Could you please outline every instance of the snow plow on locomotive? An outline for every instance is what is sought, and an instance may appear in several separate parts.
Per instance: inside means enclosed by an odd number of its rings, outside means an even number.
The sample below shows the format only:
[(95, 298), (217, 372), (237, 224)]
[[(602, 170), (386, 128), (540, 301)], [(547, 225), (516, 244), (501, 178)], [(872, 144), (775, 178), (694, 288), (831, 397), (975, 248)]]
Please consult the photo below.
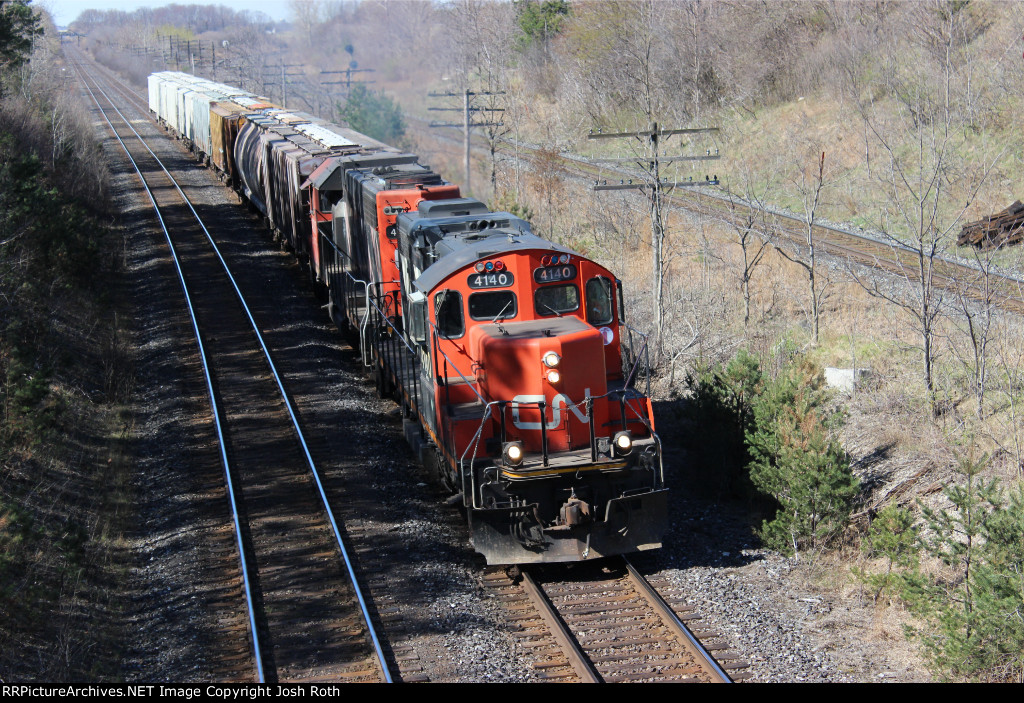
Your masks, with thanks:
[(234, 146), (234, 168), (245, 175), (235, 181), (309, 265), (310, 275), (337, 323), (358, 338), (363, 363), (372, 370), (380, 395), (393, 395), (402, 406), (406, 439), (466, 508), (473, 547), (492, 564), (578, 561), (660, 547), (666, 523), (667, 496), (649, 392), (637, 386), (649, 379), (646, 339), (624, 323), (621, 285), (607, 269), (571, 250), (534, 235), (528, 222), (506, 212), (493, 212), (420, 163), (417, 157), (308, 116), (315, 129), (300, 129), (301, 113), (287, 113), (288, 126), (280, 127), (280, 115), (265, 109), (239, 117), (244, 125), (224, 132), (242, 135)]

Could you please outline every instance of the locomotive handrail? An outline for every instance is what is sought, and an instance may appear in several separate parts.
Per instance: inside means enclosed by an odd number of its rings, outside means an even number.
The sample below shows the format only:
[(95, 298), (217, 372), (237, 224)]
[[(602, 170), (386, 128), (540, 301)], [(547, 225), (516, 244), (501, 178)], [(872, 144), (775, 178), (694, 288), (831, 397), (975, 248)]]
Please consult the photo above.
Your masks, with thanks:
[[(517, 401), (486, 400), (437, 342), (439, 338), (443, 339), (433, 322), (428, 319), (427, 322), (431, 329), (431, 337), (432, 345), (444, 360), (445, 364), (451, 366), (484, 407), (479, 427), (458, 460), (460, 474), (464, 471), (466, 457), (472, 448), (473, 454), (470, 469), (475, 458), (484, 427), (493, 414), (492, 405), (501, 404), (504, 419), (504, 407), (509, 401), (520, 407), (536, 407), (541, 411), (542, 453), (546, 466), (548, 453), (546, 430), (547, 421), (544, 412), (546, 403), (542, 401), (523, 402)], [(659, 481), (664, 485), (661, 441), (649, 423), (638, 410), (629, 403), (627, 397), (631, 390), (639, 394), (638, 390), (628, 387), (639, 368), (642, 356), (649, 371), (648, 350), (648, 336), (624, 323), (620, 323), (632, 333), (638, 335), (642, 340), (641, 346), (622, 390), (611, 390), (599, 396), (589, 396), (579, 403), (572, 401), (573, 405), (578, 406), (588, 403), (587, 416), (592, 416), (592, 401), (621, 393), (622, 408), (627, 407), (647, 429), (658, 447)], [(590, 445), (593, 449), (596, 438), (596, 431), (590, 422)], [(477, 507), (475, 501), (475, 474), (471, 478), (471, 486), (474, 492), (473, 507)], [(650, 374), (647, 373), (647, 395), (638, 397), (649, 397)], [(447, 416), (445, 420), (446, 428), (452, 422)], [(446, 382), (446, 399), (450, 399)], [(625, 423), (625, 411), (622, 419)]]
[[(589, 441), (592, 453), (592, 460), (596, 460), (595, 451), (596, 431), (593, 424), (593, 401), (621, 394), (622, 408), (628, 408), (645, 427), (656, 443), (658, 460), (658, 479), (660, 484), (664, 486), (662, 442), (645, 415), (629, 401), (628, 395), (631, 391), (638, 394), (634, 398), (645, 398), (635, 389), (625, 388), (621, 390), (612, 390), (598, 396), (588, 396), (578, 403), (566, 397), (576, 407), (586, 406), (588, 419)], [(469, 466), (472, 467), (484, 428), (493, 411), (492, 406), (499, 405), (504, 415), (506, 405), (511, 404), (521, 407), (537, 407), (541, 412), (542, 431), (548, 422), (544, 413), (546, 401), (509, 401), (501, 400), (483, 401), (485, 403), (484, 412), (477, 430), (459, 459), (459, 468), (461, 472), (465, 467), (465, 458), (472, 448), (473, 454)], [(542, 432), (542, 453), (546, 459), (548, 453), (546, 433)], [(623, 423), (628, 422), (623, 411)]]
[[(486, 405), (488, 403), (478, 391), (473, 383), (465, 376), (454, 362), (447, 355), (437, 342), (438, 339), (444, 339), (437, 330), (436, 325), (428, 319), (427, 321), (432, 331), (432, 338), (433, 346), (441, 355), (444, 359), (446, 363), (451, 365), (451, 366), (477, 397), (481, 403)], [(448, 379), (446, 374), (445, 379)]]
[[(465, 476), (466, 458), (472, 448), (473, 453), (469, 463), (470, 490), (471, 496), (468, 505), (474, 509), (480, 509), (484, 507), (477, 502), (476, 472), (472, 471), (483, 430), (492, 411), (492, 406), (497, 405), (501, 406), (503, 412), (508, 401), (494, 400), (485, 404), (485, 410), (474, 436), (459, 459), (459, 465), (460, 475)], [(659, 436), (654, 432), (649, 423), (637, 409), (627, 403), (629, 408), (648, 429), (655, 444), (658, 463), (653, 490), (664, 487), (663, 447)], [(588, 396), (583, 402), (588, 405), (588, 416), (592, 411), (592, 404), (593, 400), (607, 397), (614, 392), (609, 392), (597, 397)], [(544, 403), (540, 401), (517, 403), (522, 406), (536, 405), (543, 412)], [(590, 443), (593, 448), (595, 437), (592, 422), (590, 428)], [(546, 423), (546, 418), (542, 416), (541, 421), (542, 425)], [(466, 505), (466, 495), (462, 500)]]
[[(419, 411), (420, 402), (419, 393), (419, 374), (415, 368), (418, 362), (416, 349), (411, 346), (404, 336), (374, 301), (368, 301), (381, 316), (383, 323), (392, 330), (391, 339), (400, 341), (409, 352), (408, 357), (411, 363), (409, 370), (409, 375), (413, 388), (410, 394), (410, 403), (414, 410)], [(399, 374), (394, 372), (396, 383), (404, 392), (408, 392)], [(394, 369), (397, 365), (394, 359), (389, 357), (390, 364), (389, 369)]]
[(366, 343), (367, 339), (366, 335), (369, 324), (371, 306), (379, 312), (385, 321), (387, 317), (371, 298), (371, 288), (374, 286), (381, 286), (381, 282), (364, 283), (365, 309), (363, 319), (360, 326), (360, 340), (362, 355), (364, 359), (364, 367), (371, 367), (373, 362), (370, 358), (369, 347), (372, 346)]
[[(624, 322), (620, 322), (620, 326), (625, 327), (629, 333), (629, 353), (635, 356), (632, 368), (625, 381), (624, 386), (629, 387), (631, 381), (639, 368), (641, 354), (643, 356), (644, 364), (647, 371), (645, 378), (646, 382), (645, 395), (650, 397), (650, 366), (648, 350), (648, 336)], [(637, 335), (643, 340), (639, 352), (635, 352), (632, 337), (633, 333)]]
[[(361, 347), (360, 351), (361, 361), (366, 368), (372, 366), (372, 361), (368, 360), (368, 356), (367, 345), (363, 343), (366, 329), (369, 317), (369, 307), (370, 299), (369, 288), (371, 284), (361, 279), (354, 277), (349, 270), (340, 272), (356, 285), (363, 285), (364, 298), (367, 304), (364, 311), (359, 327)], [(347, 253), (342, 250), (329, 238), (327, 234), (318, 231), (318, 235), (322, 241), (326, 241), (335, 252), (345, 259), (351, 264), (352, 259)], [(350, 308), (348, 290), (341, 292), (346, 298), (346, 306)]]
[[(368, 282), (355, 278), (348, 270), (341, 273), (352, 282), (363, 286), (365, 307), (360, 324), (360, 336), (361, 356), (365, 368), (372, 366), (371, 350), (381, 353), (376, 344), (370, 343), (377, 340), (370, 340), (367, 333), (372, 312), (376, 311), (380, 316), (380, 320), (393, 332), (391, 339), (399, 339), (408, 351), (412, 365), (409, 370), (409, 376), (413, 387), (410, 393), (398, 374), (394, 374), (396, 382), (401, 389), (409, 395), (411, 407), (418, 413), (420, 404), (419, 389), (419, 379), (415, 369), (416, 361), (416, 352), (383, 310), (379, 307), (371, 294), (372, 286), (382, 286), (386, 281)], [(351, 258), (323, 233), (318, 233), (322, 241), (326, 241), (336, 252), (351, 263)]]
[(622, 407), (628, 407), (642, 424), (647, 428), (650, 435), (654, 440), (657, 448), (656, 454), (658, 459), (658, 476), (659, 484), (664, 487), (663, 449), (660, 438), (648, 421), (634, 406), (626, 401)]
[[(459, 465), (460, 475), (465, 476), (463, 469), (466, 455), (471, 447), (473, 448), (473, 455), (469, 464), (470, 485), (472, 497), (471, 502), (473, 509), (480, 509), (476, 501), (477, 492), (475, 479), (477, 474), (471, 470), (476, 458), (476, 450), (485, 425), (493, 405), (503, 403), (503, 401), (490, 401), (485, 407), (485, 412), (476, 433), (459, 460)], [(465, 496), (463, 496), (463, 501), (465, 505)]]

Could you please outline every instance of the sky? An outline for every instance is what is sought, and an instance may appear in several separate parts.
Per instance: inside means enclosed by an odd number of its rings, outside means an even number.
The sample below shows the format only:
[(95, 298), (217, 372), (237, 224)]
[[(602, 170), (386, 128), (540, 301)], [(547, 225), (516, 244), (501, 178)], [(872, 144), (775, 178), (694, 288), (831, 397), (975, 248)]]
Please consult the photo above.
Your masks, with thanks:
[(240, 10), (244, 9), (264, 12), (275, 20), (283, 20), (288, 18), (290, 4), (285, 0), (132, 0), (34, 0), (33, 5), (45, 8), (52, 14), (57, 25), (63, 27), (73, 21), (83, 10), (90, 9), (106, 10), (111, 9), (130, 11), (142, 7), (159, 7), (171, 4), (189, 5), (194, 4), (220, 4)]

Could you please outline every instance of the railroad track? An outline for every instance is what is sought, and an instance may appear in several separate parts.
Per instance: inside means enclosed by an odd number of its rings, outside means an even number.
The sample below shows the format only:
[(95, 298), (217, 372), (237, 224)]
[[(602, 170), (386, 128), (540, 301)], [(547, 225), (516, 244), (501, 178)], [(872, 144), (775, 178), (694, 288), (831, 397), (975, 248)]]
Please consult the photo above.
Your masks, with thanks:
[(538, 675), (544, 679), (593, 683), (608, 682), (727, 682), (744, 679), (749, 665), (732, 652), (720, 634), (704, 627), (700, 618), (677, 593), (663, 599), (658, 590), (672, 589), (666, 582), (653, 585), (625, 558), (617, 558), (572, 567), (554, 566), (517, 569), (489, 569), (482, 580), (504, 604), (520, 645), (531, 652)]
[[(211, 235), (208, 228), (170, 172), (192, 166), (174, 149), (168, 167), (146, 143), (157, 133), (146, 112), (123, 104), (116, 108), (108, 80), (79, 58), (75, 68), (87, 93), (132, 162), (160, 220), (184, 290), (206, 374), (213, 421), (216, 425), (227, 491), (234, 499), (236, 557), (219, 561), (225, 581), (238, 584), (237, 593), (223, 595), (212, 616), (238, 635), (239, 644), (224, 655), (226, 678), (238, 678), (247, 667), (239, 662), (239, 647), (248, 651), (249, 670), (257, 681), (391, 681), (390, 669), (308, 444), (304, 438), (295, 409), (256, 322)], [(244, 607), (249, 627), (240, 627), (238, 612)]]
[[(818, 222), (813, 226), (813, 233), (822, 254), (863, 267), (902, 277), (914, 282), (921, 280), (914, 251), (886, 239), (881, 235)], [(980, 272), (970, 264), (945, 255), (932, 258), (934, 282), (941, 288), (953, 291), (957, 286), (964, 287), (975, 300), (983, 302), (991, 295), (997, 307), (1024, 316), (1024, 277), (1018, 273), (992, 270), (990, 290), (986, 290), (984, 283), (972, 280)], [(667, 194), (666, 201), (690, 212), (697, 212), (728, 223), (734, 219), (733, 206), (746, 210), (760, 208), (741, 199), (709, 187), (682, 188)], [(572, 154), (561, 154), (559, 158), (565, 171), (582, 180), (591, 181), (606, 179), (611, 174), (634, 179), (636, 174), (595, 163), (584, 157)], [(778, 232), (779, 241), (798, 244), (806, 241), (806, 226), (800, 215), (769, 207), (768, 212), (780, 225)], [(513, 140), (503, 139), (504, 143), (513, 145), (522, 159), (531, 160), (540, 147), (527, 143), (514, 144)], [(463, 141), (428, 129), (433, 139), (450, 143), (461, 149)], [(411, 115), (409, 123), (418, 124), (428, 121)], [(147, 101), (136, 95), (145, 107)], [(484, 150), (479, 143), (474, 148)]]

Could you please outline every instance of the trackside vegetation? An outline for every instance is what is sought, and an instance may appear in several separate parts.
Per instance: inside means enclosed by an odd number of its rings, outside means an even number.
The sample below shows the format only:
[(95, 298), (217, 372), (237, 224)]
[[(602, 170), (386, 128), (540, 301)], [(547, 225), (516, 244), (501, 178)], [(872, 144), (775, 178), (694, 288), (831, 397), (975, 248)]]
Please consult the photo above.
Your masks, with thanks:
[(742, 350), (726, 364), (697, 370), (685, 379), (692, 394), (691, 419), (711, 429), (712, 437), (702, 436), (702, 460), (707, 460), (707, 469), (719, 474), (719, 487), (735, 494), (758, 494), (768, 514), (757, 533), (766, 545), (787, 554), (799, 554), (801, 550), (821, 548), (842, 532), (858, 493), (858, 482), (836, 437), (843, 417), (826, 388), (821, 370), (804, 357), (789, 357), (775, 377), (765, 374), (753, 354)]
[(356, 85), (351, 90), (345, 103), (338, 108), (338, 117), (354, 130), (388, 144), (401, 145), (405, 142), (406, 125), (400, 106), (388, 96), (370, 89), (363, 85)]
[(108, 353), (113, 336), (110, 285), (116, 280), (117, 260), (104, 209), (105, 167), (91, 126), (67, 99), (57, 36), (50, 25), (28, 2), (0, 2), (0, 253), (0, 679), (6, 681), (95, 679), (114, 675), (110, 649), (112, 619), (95, 615), (110, 603), (117, 501), (122, 497), (122, 478), (114, 474), (119, 464), (105, 451), (111, 424), (127, 387), (114, 382), (114, 369), (123, 359)]
[[(919, 501), (912, 506), (889, 504), (875, 513), (861, 546), (870, 563), (853, 571), (875, 601), (898, 602), (914, 617), (905, 634), (919, 641), (932, 666), (945, 679), (1021, 680), (1024, 673), (1024, 491), (1019, 486), (1006, 489), (995, 479), (982, 477), (990, 457), (975, 458), (969, 455), (957, 460), (958, 481), (942, 490), (948, 507), (934, 508)], [(710, 429), (693, 448), (703, 469), (714, 476), (711, 490), (752, 499), (766, 516), (756, 532), (765, 546), (790, 555), (839, 547), (859, 496), (859, 483), (837, 438), (844, 414), (827, 389), (820, 369), (800, 354), (786, 357), (775, 375), (766, 374), (756, 356), (742, 349), (727, 364), (695, 369), (685, 380), (691, 394), (690, 419)]]
[(907, 628), (907, 635), (920, 641), (933, 666), (946, 677), (1020, 681), (1024, 676), (1024, 493), (1020, 487), (1007, 490), (995, 480), (981, 477), (989, 457), (959, 459), (957, 470), (964, 480), (943, 490), (950, 507), (938, 509), (919, 504), (924, 523), (918, 526), (910, 509), (891, 505), (881, 510), (869, 529), (869, 538), (861, 546), (875, 560), (876, 568), (857, 570), (857, 576), (872, 589), (874, 596), (900, 600), (918, 620)]

